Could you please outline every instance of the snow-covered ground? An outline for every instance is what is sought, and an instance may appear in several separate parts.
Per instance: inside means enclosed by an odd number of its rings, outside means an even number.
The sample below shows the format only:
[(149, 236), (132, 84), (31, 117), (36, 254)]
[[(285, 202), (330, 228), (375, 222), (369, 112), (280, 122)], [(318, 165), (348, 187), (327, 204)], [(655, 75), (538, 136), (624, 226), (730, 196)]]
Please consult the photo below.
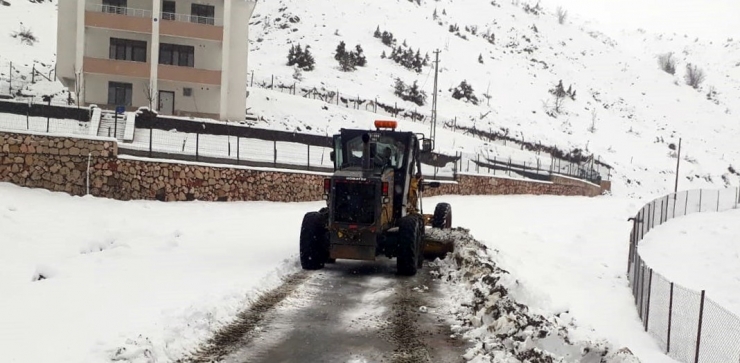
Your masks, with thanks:
[[(258, 290), (276, 286), (281, 275), (298, 269), (296, 237), (303, 212), (316, 209), (323, 203), (199, 203), (123, 202), (87, 197), (76, 197), (0, 184), (0, 229), (5, 231), (0, 244), (0, 297), (0, 324), (16, 332), (0, 343), (5, 360), (23, 362), (58, 360), (65, 361), (104, 361), (123, 346), (131, 354), (148, 348), (164, 361), (174, 360), (209, 336), (214, 329), (231, 319)], [(624, 221), (636, 210), (637, 200), (612, 197), (595, 198), (514, 196), (496, 197), (446, 197), (425, 198), (427, 207), (444, 200), (453, 204), (454, 224), (469, 226), (472, 234), (496, 252), (495, 261), (521, 283), (512, 292), (517, 300), (528, 305), (536, 312), (551, 314), (569, 312), (560, 319), (575, 319), (574, 336), (588, 340), (607, 339), (618, 347), (627, 346), (644, 362), (670, 362), (642, 330), (624, 273), (630, 224)]]
[(143, 350), (148, 349), (163, 361), (172, 361), (205, 340), (222, 323), (229, 321), (259, 292), (280, 284), (280, 276), (298, 269), (296, 236), (304, 211), (318, 208), (320, 203), (199, 203), (124, 202), (26, 189), (0, 183), (0, 294), (0, 324), (3, 328), (0, 350), (3, 362), (108, 362), (120, 348), (126, 348), (119, 356), (134, 355), (143, 356)]
[(656, 227), (648, 233), (639, 245), (639, 254), (649, 266), (671, 281), (697, 291), (706, 290), (707, 296), (740, 317), (740, 225), (738, 221), (740, 210), (734, 210), (723, 212), (711, 212), (689, 215)]

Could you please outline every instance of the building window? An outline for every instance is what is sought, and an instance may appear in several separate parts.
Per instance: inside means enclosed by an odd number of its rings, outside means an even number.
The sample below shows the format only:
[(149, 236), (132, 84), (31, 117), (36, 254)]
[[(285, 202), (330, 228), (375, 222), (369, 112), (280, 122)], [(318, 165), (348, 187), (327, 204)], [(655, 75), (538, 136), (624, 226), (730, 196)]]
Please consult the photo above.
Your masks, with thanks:
[(132, 83), (108, 82), (108, 104), (113, 105), (132, 106)]
[(147, 52), (147, 42), (134, 40), (114, 38), (110, 38), (109, 55), (109, 59), (123, 60), (141, 62), (146, 62)]
[(120, 14), (125, 15), (127, 6), (127, 0), (102, 0), (102, 12)]
[(169, 1), (165, 0), (164, 2), (163, 0), (162, 11), (162, 19), (165, 20), (175, 20), (176, 6), (176, 5), (175, 1)]
[(159, 63), (162, 64), (189, 67), (194, 67), (194, 47), (192, 46), (162, 43), (160, 44)]
[(215, 7), (211, 5), (191, 4), (191, 22), (213, 25), (215, 24), (214, 20), (215, 14)]

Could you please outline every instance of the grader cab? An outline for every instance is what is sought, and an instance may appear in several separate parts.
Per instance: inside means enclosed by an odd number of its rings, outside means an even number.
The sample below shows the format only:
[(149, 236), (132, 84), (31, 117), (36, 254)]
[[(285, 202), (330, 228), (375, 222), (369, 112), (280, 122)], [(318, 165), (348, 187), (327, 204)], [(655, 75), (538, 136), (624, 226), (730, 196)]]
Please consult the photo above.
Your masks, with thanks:
[(398, 273), (402, 275), (414, 275), (422, 266), (424, 257), (442, 257), (452, 250), (452, 241), (425, 240), (425, 227), (451, 229), (451, 206), (447, 203), (436, 204), (434, 214), (424, 215), (422, 211), (422, 197), (425, 189), (439, 187), (439, 182), (425, 182), (422, 177), (420, 155), (431, 152), (434, 144), (422, 134), (396, 131), (396, 121), (375, 121), (376, 130), (341, 129), (339, 134), (333, 136), (333, 149), (331, 156), (335, 170), (332, 176), (324, 180), (323, 189), (327, 206), (318, 211), (307, 213), (303, 219), (300, 236), (300, 259), (303, 269), (319, 269), (337, 259), (372, 260), (381, 255), (396, 259)]

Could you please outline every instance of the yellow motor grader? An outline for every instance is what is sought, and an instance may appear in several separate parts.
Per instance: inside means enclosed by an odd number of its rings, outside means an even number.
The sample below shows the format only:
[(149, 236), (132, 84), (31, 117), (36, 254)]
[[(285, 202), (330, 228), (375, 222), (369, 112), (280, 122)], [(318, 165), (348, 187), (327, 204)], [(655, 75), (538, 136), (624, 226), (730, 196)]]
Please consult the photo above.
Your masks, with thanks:
[(338, 259), (375, 260), (377, 256), (384, 255), (397, 260), (397, 273), (403, 275), (414, 275), (422, 266), (424, 258), (443, 257), (454, 248), (452, 241), (425, 239), (425, 227), (451, 229), (451, 206), (447, 203), (437, 203), (433, 214), (422, 214), (422, 197), (424, 189), (439, 187), (439, 182), (425, 182), (422, 177), (420, 155), (433, 151), (433, 141), (417, 133), (396, 131), (397, 121), (376, 120), (374, 124), (377, 130), (343, 129), (333, 137), (333, 150), (330, 154), (334, 165), (334, 174), (323, 181), (323, 196), (327, 204), (326, 208), (305, 214), (302, 223), (300, 237), (300, 259), (302, 268), (311, 270), (323, 268), (326, 263), (331, 263)]

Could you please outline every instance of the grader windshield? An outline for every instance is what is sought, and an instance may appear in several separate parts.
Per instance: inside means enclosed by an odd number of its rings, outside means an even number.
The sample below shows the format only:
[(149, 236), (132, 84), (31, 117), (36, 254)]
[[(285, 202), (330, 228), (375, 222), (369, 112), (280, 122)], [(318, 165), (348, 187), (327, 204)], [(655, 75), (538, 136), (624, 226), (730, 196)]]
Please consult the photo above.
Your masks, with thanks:
[[(397, 170), (402, 168), (406, 149), (403, 138), (409, 136), (404, 134), (390, 135), (384, 135), (381, 133), (370, 133), (371, 141), (370, 140), (369, 155), (374, 169), (381, 169), (386, 167), (390, 167)], [(363, 157), (366, 150), (365, 145), (362, 138), (362, 134), (342, 133), (334, 138), (335, 166), (336, 170), (351, 168), (358, 168), (362, 167)]]

